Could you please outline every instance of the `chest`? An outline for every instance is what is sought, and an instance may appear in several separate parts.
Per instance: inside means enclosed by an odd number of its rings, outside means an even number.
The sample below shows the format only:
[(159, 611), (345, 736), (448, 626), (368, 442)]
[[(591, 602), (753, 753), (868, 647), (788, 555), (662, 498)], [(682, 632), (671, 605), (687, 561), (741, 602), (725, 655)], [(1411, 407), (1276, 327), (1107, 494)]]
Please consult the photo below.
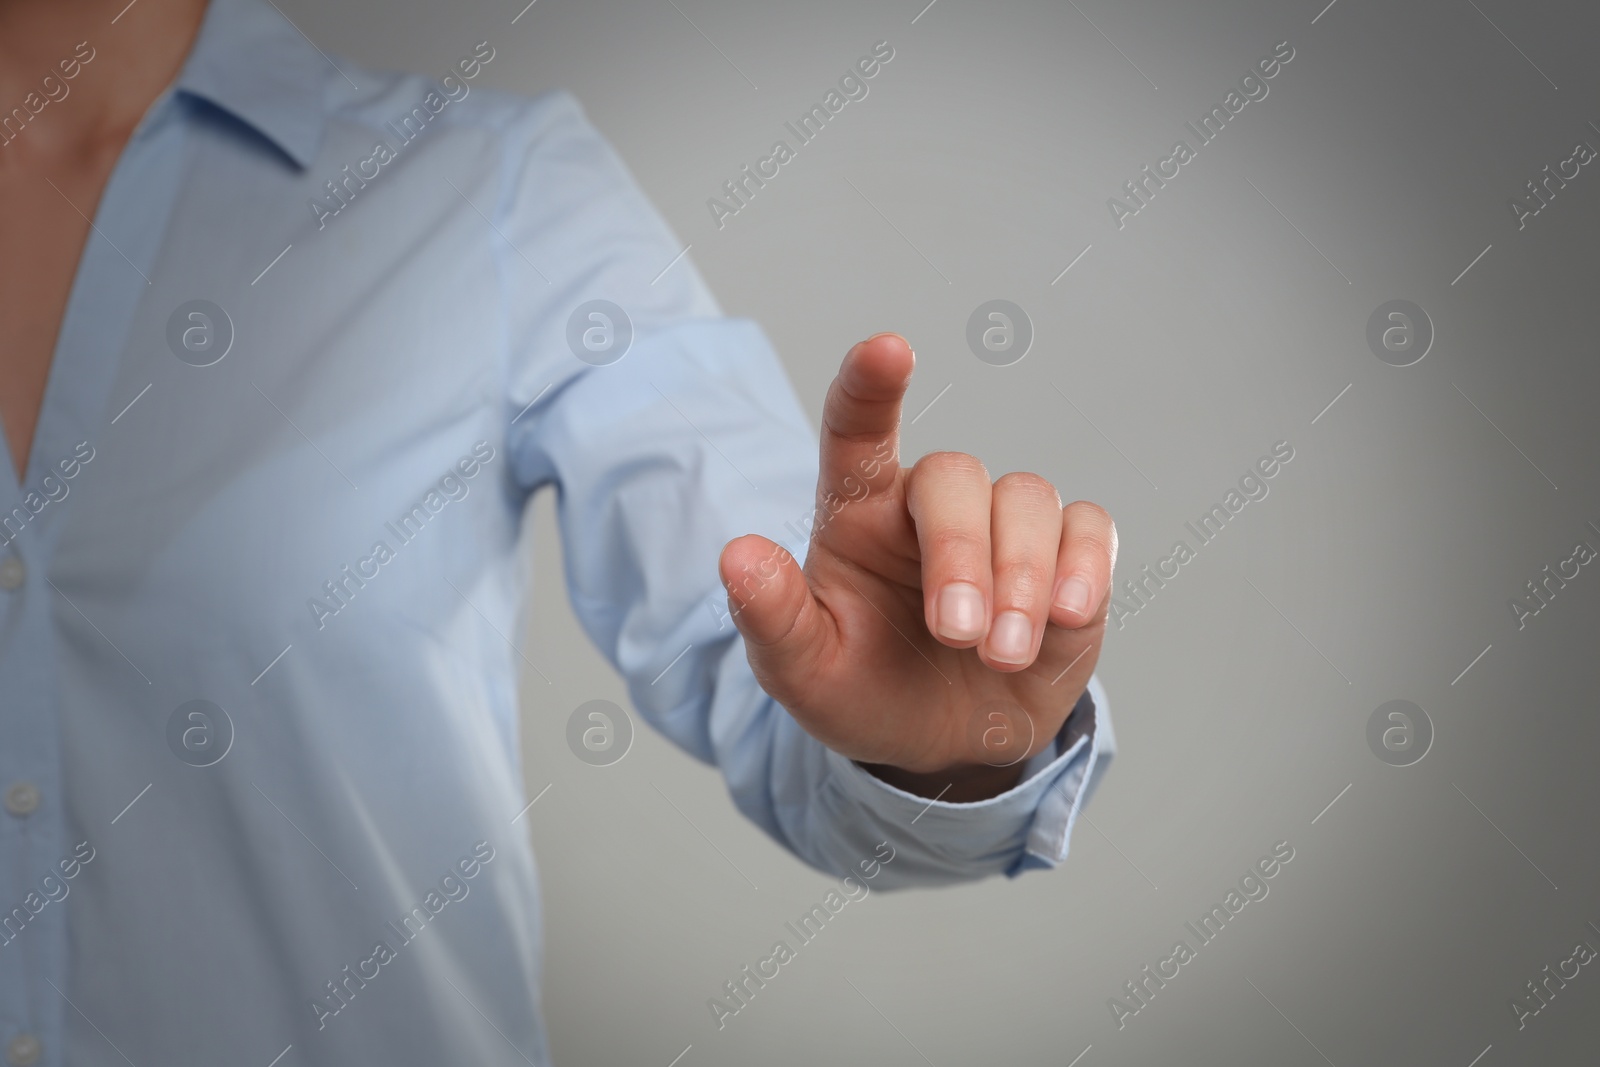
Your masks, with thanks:
[(0, 202), (8, 206), (0, 215), (0, 368), (0, 417), (19, 476), (26, 465), (63, 315), (84, 244), (92, 233), (90, 222), (116, 157), (116, 147), (109, 145), (66, 158), (31, 155), (19, 141), (5, 146), (13, 154), (0, 165)]
[[(290, 167), (247, 140), (167, 142), (162, 130), (134, 145), (108, 188), (70, 305), (40, 426), (39, 462), (86, 441), (95, 457), (70, 485), (71, 498), (48, 506), (35, 524), (60, 528), (51, 576), (98, 625), (118, 624), (117, 640), (147, 672), (170, 651), (154, 637), (179, 631), (233, 650), (274, 655), (297, 637), (356, 641), (382, 618), (426, 618), (418, 605), (436, 592), (457, 596), (437, 579), (454, 558), (493, 554), (509, 526), (496, 503), (506, 461), (498, 454), (475, 479), (428, 496), (480, 439), (499, 447), (500, 310), (493, 250), (479, 218), (449, 198), (419, 194), (445, 184), (396, 173), (323, 229), (306, 206), (328, 166)], [(401, 524), (424, 501), (421, 533)], [(154, 638), (141, 659), (134, 647), (143, 628)], [(315, 616), (307, 607), (315, 598), (338, 617)], [(368, 563), (382, 541), (396, 558)], [(117, 617), (124, 604), (138, 604), (139, 619)]]

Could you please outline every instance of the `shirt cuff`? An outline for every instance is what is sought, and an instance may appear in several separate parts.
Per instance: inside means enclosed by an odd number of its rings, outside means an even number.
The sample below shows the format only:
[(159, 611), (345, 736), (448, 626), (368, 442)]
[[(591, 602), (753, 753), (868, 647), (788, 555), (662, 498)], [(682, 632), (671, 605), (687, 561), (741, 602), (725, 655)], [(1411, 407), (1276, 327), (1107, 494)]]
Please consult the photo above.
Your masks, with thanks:
[(825, 754), (832, 784), (854, 802), (857, 811), (891, 840), (900, 855), (894, 864), (897, 884), (927, 884), (967, 880), (1002, 871), (1013, 878), (1026, 870), (1055, 867), (1067, 857), (1071, 832), (1079, 811), (1098, 784), (1116, 748), (1099, 681), (1093, 678), (1051, 745), (1026, 761), (1021, 781), (1007, 792), (973, 803), (953, 803), (917, 796), (883, 781), (831, 749)]

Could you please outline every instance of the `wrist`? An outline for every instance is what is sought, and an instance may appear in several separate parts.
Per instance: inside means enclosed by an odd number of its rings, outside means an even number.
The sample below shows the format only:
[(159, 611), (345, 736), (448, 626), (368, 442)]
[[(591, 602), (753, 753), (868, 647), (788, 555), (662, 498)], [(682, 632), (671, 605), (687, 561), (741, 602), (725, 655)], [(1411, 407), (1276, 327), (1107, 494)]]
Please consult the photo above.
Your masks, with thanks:
[(972, 803), (992, 798), (1010, 790), (1020, 782), (1026, 760), (1002, 767), (979, 764), (962, 765), (935, 772), (915, 772), (885, 764), (858, 763), (864, 770), (888, 784), (917, 796), (954, 803)]

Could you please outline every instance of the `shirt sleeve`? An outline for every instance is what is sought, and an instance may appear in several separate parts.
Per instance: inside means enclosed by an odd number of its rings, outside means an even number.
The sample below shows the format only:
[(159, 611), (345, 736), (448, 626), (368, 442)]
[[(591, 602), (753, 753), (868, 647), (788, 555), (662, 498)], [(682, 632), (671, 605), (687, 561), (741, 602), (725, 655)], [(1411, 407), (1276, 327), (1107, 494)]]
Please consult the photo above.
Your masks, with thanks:
[(569, 599), (588, 636), (625, 679), (637, 712), (685, 751), (720, 768), (737, 808), (803, 861), (836, 876), (854, 872), (886, 843), (895, 851), (873, 885), (935, 884), (1054, 865), (1064, 859), (1076, 814), (1109, 762), (1114, 746), (1100, 683), (1093, 681), (1051, 746), (1031, 759), (1018, 786), (984, 802), (957, 804), (917, 797), (889, 785), (813, 739), (755, 681), (718, 577), (716, 560), (725, 542), (744, 533), (762, 533), (804, 558), (817, 474), (816, 438), (769, 342), (753, 322), (724, 316), (677, 239), (570, 96), (554, 94), (534, 102), (507, 130), (496, 227), (507, 320), (506, 446), (519, 490), (555, 485)]

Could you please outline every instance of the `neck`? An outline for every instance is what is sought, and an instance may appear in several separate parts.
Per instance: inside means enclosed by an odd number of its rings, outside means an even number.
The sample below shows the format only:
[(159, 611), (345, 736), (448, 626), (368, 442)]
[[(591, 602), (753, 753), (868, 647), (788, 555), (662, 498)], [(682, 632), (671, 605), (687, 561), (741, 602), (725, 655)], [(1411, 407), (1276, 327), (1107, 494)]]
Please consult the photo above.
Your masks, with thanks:
[(0, 119), (19, 107), (31, 111), (47, 105), (23, 135), (0, 150), (0, 167), (15, 161), (18, 155), (36, 156), (70, 153), (108, 137), (126, 139), (150, 105), (178, 73), (198, 31), (208, 0), (119, 0), (0, 0)]

